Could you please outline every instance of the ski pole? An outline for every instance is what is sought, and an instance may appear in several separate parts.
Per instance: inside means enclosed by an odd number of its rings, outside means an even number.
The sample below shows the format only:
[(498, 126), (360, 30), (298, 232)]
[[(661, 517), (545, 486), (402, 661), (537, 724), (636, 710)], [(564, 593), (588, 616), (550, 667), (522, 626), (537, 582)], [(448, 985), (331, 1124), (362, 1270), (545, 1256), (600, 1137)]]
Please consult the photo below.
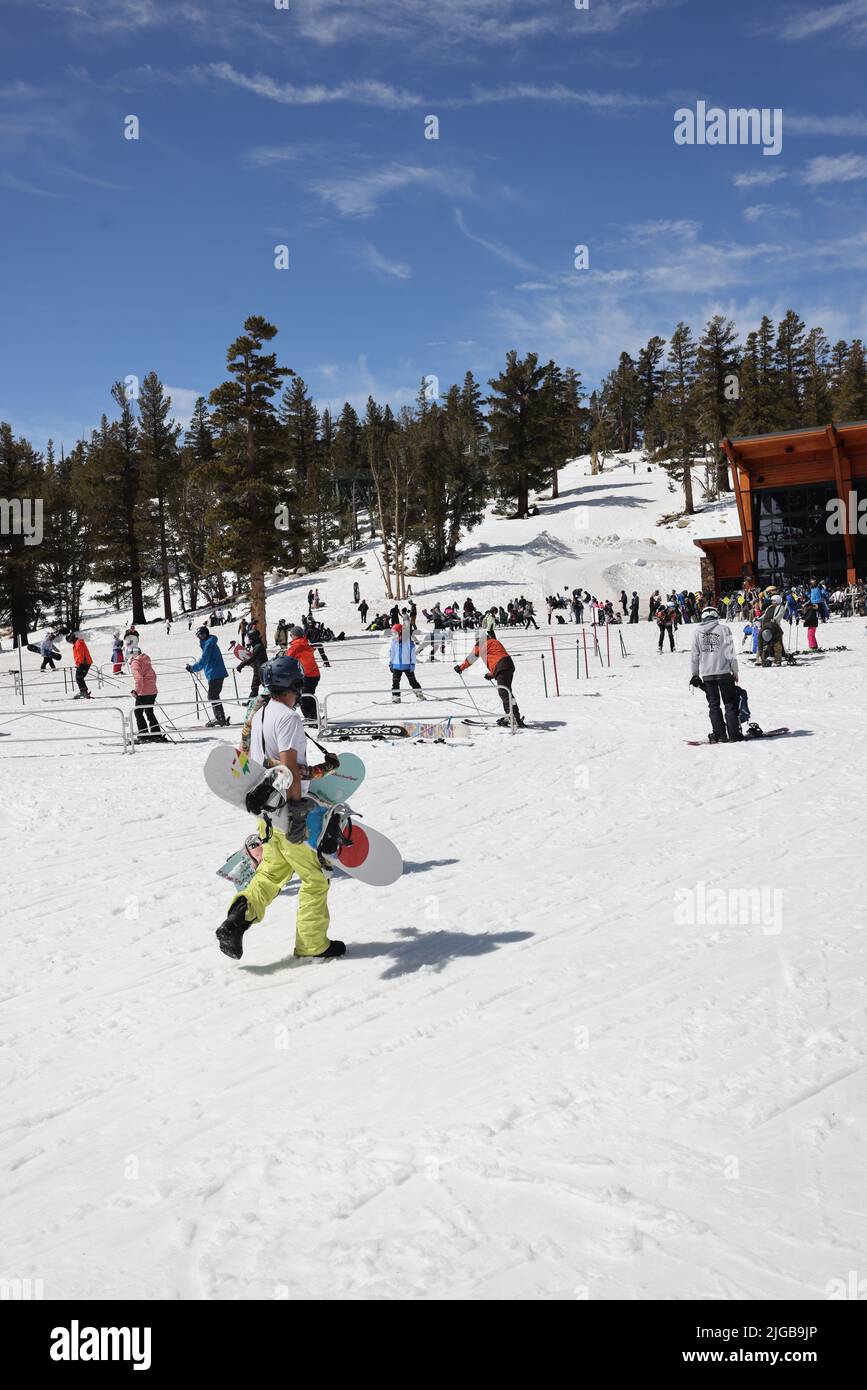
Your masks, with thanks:
[(580, 680), (580, 644), (578, 639), (576, 637), (576, 680)]
[(628, 654), (625, 648), (625, 645), (622, 633), (618, 632), (618, 635), (620, 643), (622, 657), (626, 658)]
[(463, 674), (459, 672), (459, 677), (465, 690), (481, 720), (483, 716), (471, 692), (464, 679)]
[(544, 693), (546, 700), (549, 699), (546, 675), (545, 660), (544, 654), (541, 654), (542, 672)]
[(610, 657), (610, 627), (606, 624), (606, 642), (607, 664), (609, 668), (611, 664)]
[(583, 631), (584, 662), (585, 664), (585, 678), (589, 680), (589, 666), (588, 657), (587, 638), (586, 627)]

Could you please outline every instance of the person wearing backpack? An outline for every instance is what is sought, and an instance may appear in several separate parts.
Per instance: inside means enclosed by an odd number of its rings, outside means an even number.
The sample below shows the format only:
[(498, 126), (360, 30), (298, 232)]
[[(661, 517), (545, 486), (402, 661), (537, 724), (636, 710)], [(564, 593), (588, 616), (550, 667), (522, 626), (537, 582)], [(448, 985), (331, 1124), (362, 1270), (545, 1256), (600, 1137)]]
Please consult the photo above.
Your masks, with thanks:
[(75, 677), (79, 693), (74, 696), (76, 700), (81, 698), (90, 699), (91, 695), (86, 683), (86, 677), (92, 665), (92, 659), (83, 637), (79, 634), (72, 633), (67, 636), (67, 641), (73, 645), (73, 663), (75, 667)]
[(693, 636), (691, 652), (691, 671), (690, 686), (702, 689), (706, 696), (712, 731), (708, 738), (711, 743), (742, 740), (743, 736), (740, 725), (740, 694), (738, 688), (738, 665), (731, 628), (720, 621), (717, 607), (709, 606), (702, 610), (700, 623)]
[(672, 601), (666, 604), (660, 603), (656, 611), (656, 620), (659, 630), (658, 652), (662, 654), (664, 639), (667, 632), (671, 651), (675, 651), (674, 628), (677, 618), (676, 606)]

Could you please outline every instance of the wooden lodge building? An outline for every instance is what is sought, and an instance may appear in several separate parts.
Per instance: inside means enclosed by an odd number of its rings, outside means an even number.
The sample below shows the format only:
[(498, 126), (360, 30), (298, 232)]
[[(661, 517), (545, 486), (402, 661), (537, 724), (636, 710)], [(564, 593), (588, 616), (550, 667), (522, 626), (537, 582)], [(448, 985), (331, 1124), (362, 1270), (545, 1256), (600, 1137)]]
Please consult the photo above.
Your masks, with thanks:
[[(740, 535), (695, 540), (701, 551), (702, 588), (705, 592), (724, 593), (752, 584), (785, 586), (815, 578), (836, 586), (867, 578), (867, 421), (723, 440), (740, 521)], [(859, 534), (857, 524), (836, 528), (830, 523), (829, 503), (839, 498), (850, 521), (856, 517), (858, 501), (866, 502), (860, 521), (866, 534)]]

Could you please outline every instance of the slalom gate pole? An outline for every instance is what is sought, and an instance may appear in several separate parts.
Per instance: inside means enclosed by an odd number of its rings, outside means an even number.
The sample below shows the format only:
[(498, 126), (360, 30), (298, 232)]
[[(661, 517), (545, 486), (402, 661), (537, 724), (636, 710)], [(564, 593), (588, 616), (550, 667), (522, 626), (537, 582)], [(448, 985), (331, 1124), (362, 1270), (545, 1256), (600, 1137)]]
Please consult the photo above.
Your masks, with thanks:
[(22, 706), (26, 704), (25, 696), (23, 670), (22, 649), (22, 640), (19, 634), (18, 641), (18, 653), (19, 675), (19, 680)]
[(599, 646), (597, 634), (597, 626), (595, 620), (592, 625), (593, 634), (594, 650), (595, 655), (599, 650)]
[(584, 665), (585, 663), (585, 678), (589, 680), (589, 668), (588, 657), (587, 638), (586, 627), (583, 631)]
[(609, 625), (606, 624), (606, 645), (607, 665), (610, 669), (611, 662), (610, 657), (610, 630)]
[(546, 700), (549, 698), (548, 693), (545, 664), (545, 659), (544, 654), (541, 654), (542, 671), (544, 692)]
[(551, 643), (552, 661), (556, 694), (558, 698), (560, 695), (558, 673), (557, 669), (555, 645), (553, 635), (550, 639)]

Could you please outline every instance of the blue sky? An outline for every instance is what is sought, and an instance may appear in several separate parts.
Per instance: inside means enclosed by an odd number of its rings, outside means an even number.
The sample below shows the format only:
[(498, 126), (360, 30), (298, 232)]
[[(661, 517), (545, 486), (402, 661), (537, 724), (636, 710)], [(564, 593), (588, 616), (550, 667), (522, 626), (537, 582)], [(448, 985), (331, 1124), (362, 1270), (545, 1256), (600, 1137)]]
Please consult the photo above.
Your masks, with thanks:
[[(318, 403), (363, 405), (369, 393), (398, 407), (414, 398), (422, 375), (435, 375), (444, 389), (470, 367), (484, 383), (512, 346), (576, 367), (589, 384), (657, 331), (665, 337), (680, 317), (698, 326), (715, 311), (731, 315), (745, 333), (765, 310), (778, 316), (791, 306), (834, 339), (865, 334), (867, 246), (867, 0), (816, 5), (774, 0), (591, 0), (583, 11), (570, 0), (289, 0), (282, 10), (271, 0), (0, 0), (0, 246), (2, 253), (0, 416), (41, 446), (50, 435), (68, 446), (108, 411), (111, 381), (155, 369), (172, 390), (180, 417), (224, 376), (225, 349), (251, 311), (278, 324), (280, 361), (305, 377)], [(681, 147), (673, 139), (675, 110), (697, 104), (783, 109), (783, 152), (769, 157), (756, 145)], [(590, 270), (573, 269), (575, 245), (589, 246)], [(124, 140), (124, 117), (139, 117), (140, 139)], [(274, 247), (288, 245), (290, 269), (274, 269)], [(439, 140), (423, 138), (428, 115), (440, 118)]]

